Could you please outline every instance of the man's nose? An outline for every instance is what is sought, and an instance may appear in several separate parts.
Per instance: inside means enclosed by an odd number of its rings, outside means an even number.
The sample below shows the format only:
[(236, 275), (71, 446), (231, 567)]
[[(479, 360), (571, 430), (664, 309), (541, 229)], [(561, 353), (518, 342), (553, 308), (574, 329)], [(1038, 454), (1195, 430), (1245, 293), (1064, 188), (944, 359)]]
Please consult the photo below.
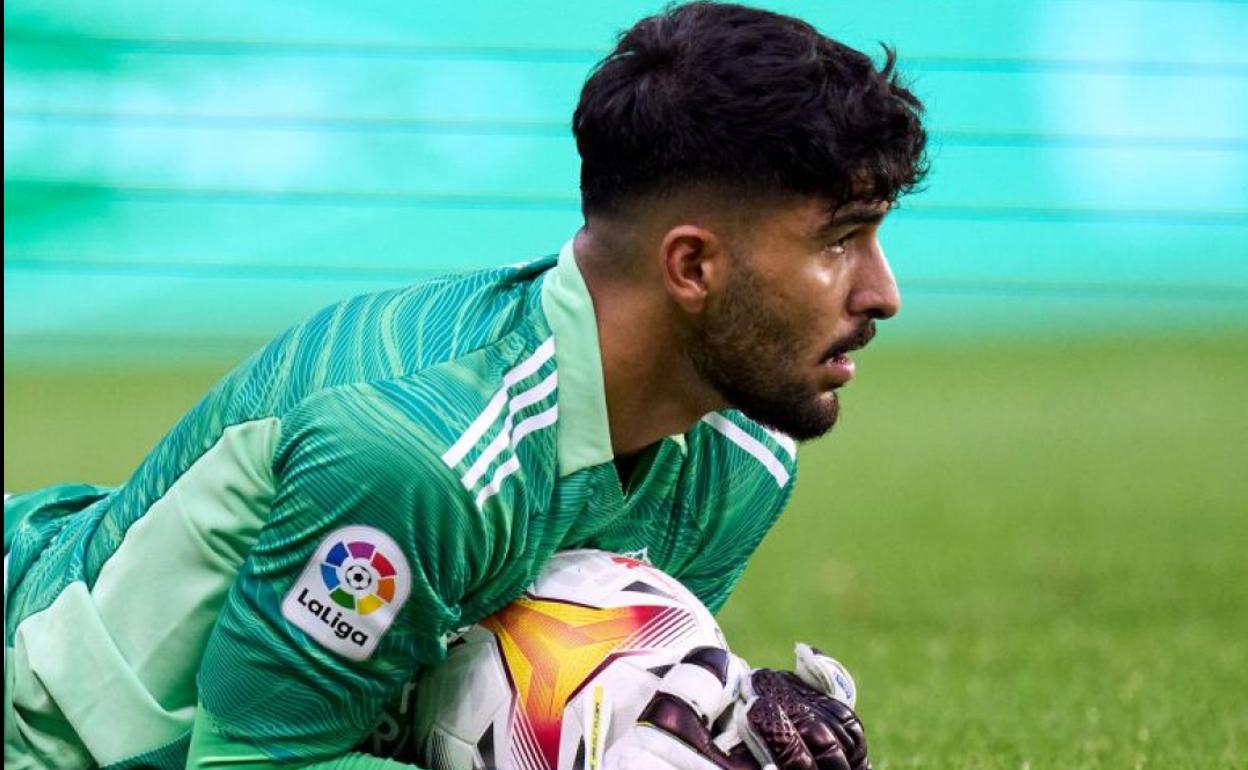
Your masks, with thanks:
[(899, 313), (901, 302), (899, 291), (896, 281), (883, 250), (877, 242), (859, 265), (854, 288), (849, 298), (847, 310), (853, 315), (864, 315), (876, 319), (887, 319)]

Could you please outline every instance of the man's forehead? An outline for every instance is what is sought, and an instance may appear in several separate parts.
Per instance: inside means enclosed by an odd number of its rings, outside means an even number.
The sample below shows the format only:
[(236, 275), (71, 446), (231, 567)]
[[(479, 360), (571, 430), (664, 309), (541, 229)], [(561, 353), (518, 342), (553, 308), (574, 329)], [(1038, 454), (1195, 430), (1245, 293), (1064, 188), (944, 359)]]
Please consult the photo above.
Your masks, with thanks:
[(751, 229), (756, 232), (770, 232), (798, 238), (821, 237), (828, 232), (850, 225), (859, 224), (872, 224), (880, 222), (891, 209), (891, 201), (854, 200), (838, 204), (823, 196), (804, 196), (757, 209), (752, 214)]

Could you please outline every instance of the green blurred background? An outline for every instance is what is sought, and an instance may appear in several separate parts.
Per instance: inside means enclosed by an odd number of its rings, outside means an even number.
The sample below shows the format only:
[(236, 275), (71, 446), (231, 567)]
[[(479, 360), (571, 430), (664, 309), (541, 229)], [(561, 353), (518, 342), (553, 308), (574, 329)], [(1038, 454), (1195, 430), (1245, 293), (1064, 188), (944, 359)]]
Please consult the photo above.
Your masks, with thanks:
[[(926, 187), (890, 218), (883, 237), (903, 289), (905, 308), (865, 353), (834, 437), (802, 449), (803, 474), (791, 509), (767, 541), (721, 619), (737, 650), (759, 663), (787, 664), (792, 639), (809, 639), (837, 653), (858, 675), (877, 768), (1248, 768), (1248, 85), (1248, 5), (1237, 2), (1114, 0), (854, 3), (764, 2), (865, 50), (887, 41), (929, 109), (934, 171)], [(283, 327), (330, 300), (451, 270), (507, 263), (554, 251), (578, 225), (577, 158), (568, 125), (580, 83), (619, 32), (659, 3), (220, 1), (208, 4), (6, 0), (4, 59), (4, 487), (10, 491), (66, 479), (116, 483), (218, 375)]]

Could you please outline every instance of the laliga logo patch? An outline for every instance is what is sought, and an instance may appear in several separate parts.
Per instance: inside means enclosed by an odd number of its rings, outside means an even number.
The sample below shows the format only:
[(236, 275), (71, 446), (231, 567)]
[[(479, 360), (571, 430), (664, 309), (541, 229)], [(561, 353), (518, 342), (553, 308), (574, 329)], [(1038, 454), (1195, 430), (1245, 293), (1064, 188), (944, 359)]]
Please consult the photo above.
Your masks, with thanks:
[(410, 570), (404, 554), (390, 537), (373, 527), (350, 526), (332, 532), (322, 543), (284, 599), (282, 606), (283, 616), (326, 648), (352, 660), (367, 660), (408, 597), (410, 589)]

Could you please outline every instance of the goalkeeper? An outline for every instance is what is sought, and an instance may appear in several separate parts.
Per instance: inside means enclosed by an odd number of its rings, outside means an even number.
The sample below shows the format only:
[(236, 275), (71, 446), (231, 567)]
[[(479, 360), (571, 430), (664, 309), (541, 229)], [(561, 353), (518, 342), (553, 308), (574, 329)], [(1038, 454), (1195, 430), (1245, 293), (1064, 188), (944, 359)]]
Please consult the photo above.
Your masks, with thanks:
[(837, 392), (855, 373), (849, 352), (870, 342), (876, 321), (897, 313), (900, 296), (876, 234), (891, 205), (920, 179), (924, 168), (920, 103), (894, 76), (892, 53), (882, 67), (791, 17), (728, 4), (692, 3), (637, 22), (588, 78), (573, 119), (581, 170), (584, 225), (558, 254), (520, 266), (463, 274), (344, 301), (291, 328), (229, 374), (181, 419), (119, 488), (64, 484), (6, 499), (5, 580), (5, 767), (386, 767), (397, 747), (368, 736), (401, 705), (412, 672), (443, 657), (450, 635), (515, 599), (555, 550), (586, 546), (633, 553), (678, 577), (714, 612), (721, 606), (793, 490), (796, 441), (821, 436), (838, 418)]

